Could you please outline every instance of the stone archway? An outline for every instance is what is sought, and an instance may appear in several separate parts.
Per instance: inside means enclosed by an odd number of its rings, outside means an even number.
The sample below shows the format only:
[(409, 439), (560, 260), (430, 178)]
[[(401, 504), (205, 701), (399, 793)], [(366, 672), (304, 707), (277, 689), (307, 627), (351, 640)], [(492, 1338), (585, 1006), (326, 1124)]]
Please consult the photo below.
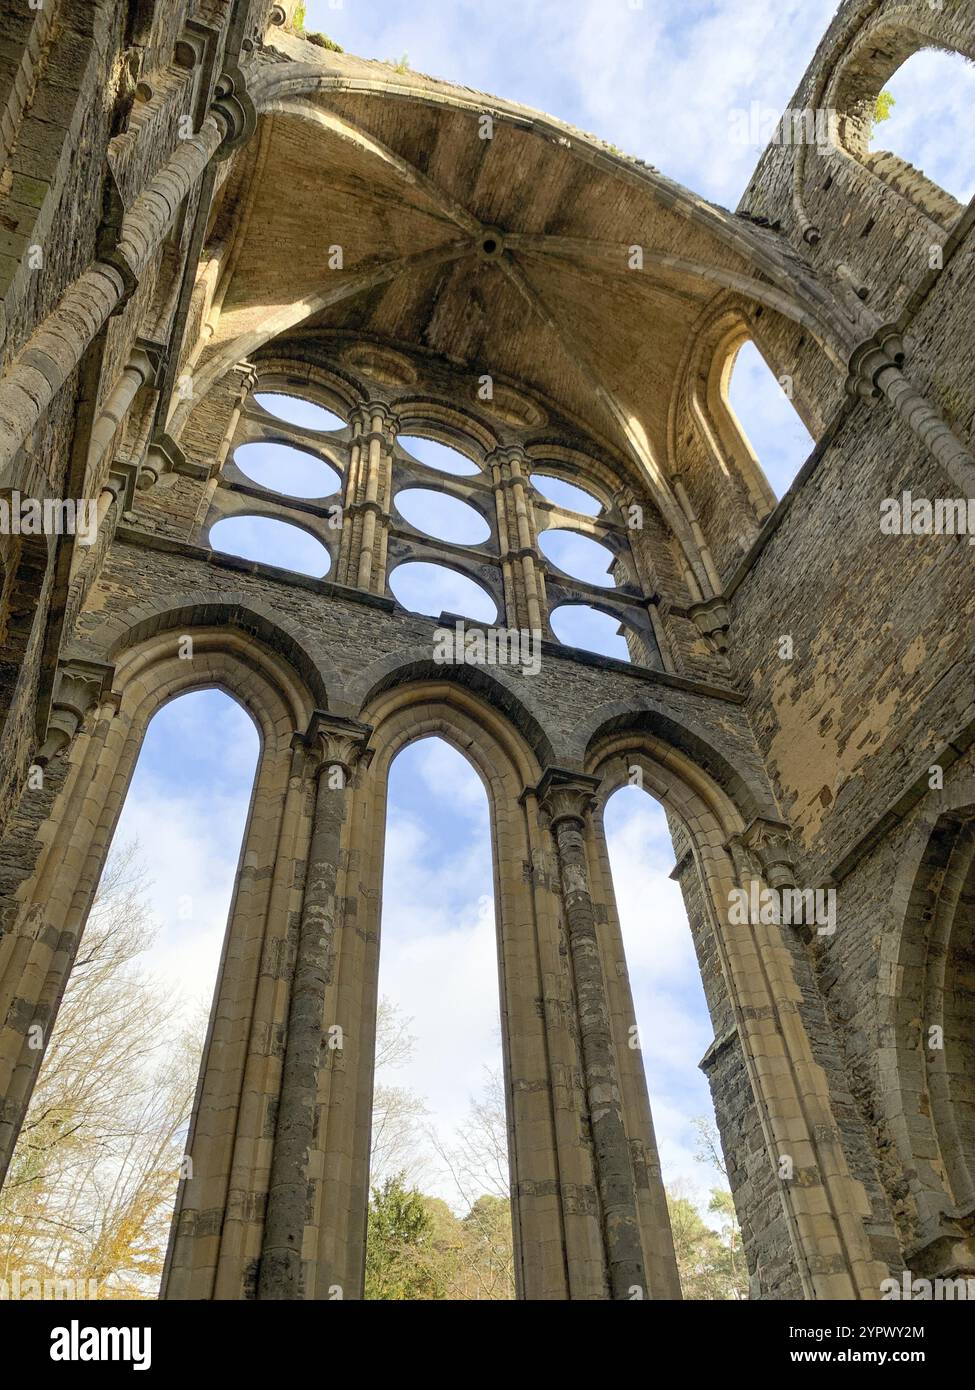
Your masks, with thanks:
[[(260, 1239), (260, 1208), (268, 1177), (259, 1137), (277, 1089), (279, 1065), (268, 1049), (269, 1037), (285, 1023), (273, 966), (286, 956), (289, 919), (309, 836), (307, 784), (295, 772), (292, 741), (307, 725), (315, 705), (299, 677), (264, 646), (234, 630), (200, 627), (192, 631), (192, 656), (186, 660), (186, 633), (163, 630), (123, 652), (115, 669), (114, 688), (103, 694), (71, 745), (54, 759), (49, 774), (62, 785), (41, 835), (41, 848), (32, 873), (17, 893), (17, 914), (0, 947), (0, 1010), (6, 1021), (0, 1040), (0, 1071), (7, 1100), (1, 1130), (6, 1164), (44, 1052), (54, 1021), (149, 720), (168, 701), (192, 689), (218, 687), (239, 700), (259, 728), (261, 750), (189, 1140), (193, 1175), (181, 1184), (166, 1279), (172, 1286), (185, 1276), (199, 1296), (242, 1297), (249, 1246)], [(228, 1207), (214, 1244), (206, 1212)], [(231, 1194), (251, 1194), (238, 1202)]]
[[(779, 925), (731, 926), (728, 914), (731, 889), (757, 883), (778, 888), (790, 882), (787, 826), (758, 818), (746, 821), (727, 793), (680, 749), (646, 732), (619, 731), (595, 736), (586, 761), (587, 771), (598, 780), (601, 800), (637, 776), (641, 784), (685, 830), (701, 897), (703, 936), (695, 942), (703, 965), (702, 945), (712, 953), (711, 966), (721, 977), (708, 991), (712, 1009), (716, 986), (728, 1006), (731, 1029), (715, 1043), (740, 1049), (743, 1077), (750, 1090), (767, 1163), (766, 1192), (780, 1203), (792, 1251), (778, 1275), (781, 1290), (794, 1278), (796, 1297), (877, 1299), (886, 1268), (876, 1257), (861, 1225), (871, 1206), (862, 1185), (851, 1174), (836, 1121), (828, 1079), (814, 1053), (803, 1015), (805, 995), (799, 955)], [(603, 940), (603, 968), (607, 980), (619, 980), (614, 1008), (615, 1046), (622, 1058), (634, 1014), (625, 973), (625, 957), (614, 900), (608, 853), (601, 818), (594, 818), (589, 833), (589, 853), (595, 866), (594, 890), (610, 927)], [(651, 1152), (654, 1147), (645, 1079), (639, 1058), (631, 1054), (623, 1076), (628, 1120)], [(739, 1105), (736, 1119), (742, 1125), (749, 1104)], [(822, 1249), (831, 1248), (835, 1258), (824, 1264)]]
[(962, 784), (933, 824), (921, 821), (905, 856), (893, 902), (905, 904), (904, 916), (889, 939), (880, 1002), (882, 1023), (893, 1044), (882, 1056), (880, 1081), (886, 1122), (899, 1159), (902, 1186), (909, 1198), (908, 1237), (910, 1262), (924, 1274), (969, 1274), (975, 1266), (972, 1220), (975, 1207), (975, 1102), (972, 1054), (972, 962), (975, 955), (975, 805), (963, 799), (970, 788)]
[(362, 776), (352, 811), (347, 857), (355, 866), (359, 900), (354, 920), (346, 922), (338, 948), (328, 1016), (340, 1020), (349, 1043), (323, 1080), (325, 1112), (321, 1128), (332, 1181), (325, 1192), (320, 1216), (322, 1279), (343, 1285), (352, 1297), (361, 1286), (367, 1180), (387, 776), (392, 760), (409, 742), (436, 733), (468, 758), (486, 786), (491, 811), (501, 987), (503, 1048), (512, 1176), (512, 1205), (518, 1293), (525, 1298), (598, 1298), (604, 1296), (605, 1274), (591, 1153), (580, 1139), (585, 1104), (577, 1084), (578, 1060), (570, 1022), (571, 987), (559, 949), (557, 892), (551, 855), (528, 792), (540, 780), (541, 767), (519, 733), (481, 697), (450, 681), (387, 687), (368, 701), (359, 717), (373, 728), (371, 765)]

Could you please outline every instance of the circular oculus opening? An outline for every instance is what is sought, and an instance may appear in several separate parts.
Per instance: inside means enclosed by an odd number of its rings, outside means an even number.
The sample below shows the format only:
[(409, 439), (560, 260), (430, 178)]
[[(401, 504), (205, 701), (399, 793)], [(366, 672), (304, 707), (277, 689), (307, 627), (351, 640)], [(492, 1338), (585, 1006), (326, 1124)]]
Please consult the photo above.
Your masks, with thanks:
[(486, 520), (475, 508), (465, 501), (432, 489), (416, 488), (405, 488), (395, 495), (396, 508), (410, 525), (435, 539), (457, 544), (478, 545), (490, 537), (490, 528)]
[(279, 392), (258, 391), (252, 397), (261, 408), (278, 419), (293, 426), (316, 432), (336, 431), (345, 428), (345, 422), (335, 413), (306, 398)]
[(315, 578), (325, 577), (330, 567), (330, 556), (321, 542), (301, 528), (275, 518), (252, 515), (240, 515), (221, 519), (210, 529), (209, 542), (212, 549), (251, 561), (266, 564)]
[(616, 580), (609, 571), (615, 560), (613, 552), (599, 542), (577, 532), (559, 528), (542, 531), (539, 537), (539, 545), (548, 560), (571, 578), (600, 587), (616, 587)]

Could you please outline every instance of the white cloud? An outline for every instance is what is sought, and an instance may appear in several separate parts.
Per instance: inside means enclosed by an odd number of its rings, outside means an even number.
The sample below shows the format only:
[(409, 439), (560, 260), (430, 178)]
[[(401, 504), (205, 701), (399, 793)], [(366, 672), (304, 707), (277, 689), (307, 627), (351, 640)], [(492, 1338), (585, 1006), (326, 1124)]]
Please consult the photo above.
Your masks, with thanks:
[(907, 160), (959, 200), (966, 203), (975, 193), (975, 153), (970, 136), (971, 111), (975, 103), (975, 65), (958, 55), (926, 50), (913, 55), (885, 85), (895, 100), (890, 119), (875, 126), (871, 149), (890, 150)]
[(679, 886), (668, 877), (675, 858), (663, 810), (644, 793), (627, 789), (611, 799), (605, 816), (613, 879), (663, 1175), (666, 1185), (705, 1203), (709, 1189), (721, 1180), (712, 1169), (695, 1161), (698, 1143), (692, 1120), (713, 1115), (707, 1082), (697, 1066), (713, 1037), (695, 952)]
[(143, 781), (135, 796), (129, 798), (118, 827), (116, 843), (122, 845), (136, 839), (150, 885), (147, 897), (159, 930), (145, 964), (162, 982), (173, 987), (188, 1009), (201, 999), (208, 1003), (212, 996), (237, 864), (246, 805), (239, 798), (221, 797), (205, 802), (195, 798), (168, 795)]
[(729, 205), (738, 201), (762, 149), (736, 143), (731, 133), (730, 113), (755, 101), (780, 113), (792, 95), (835, 8), (835, 0), (721, 0), (708, 4), (651, 0), (636, 8), (626, 0), (512, 0), (487, 6), (468, 0), (445, 7), (436, 0), (421, 0), (406, 10), (392, 0), (371, 6), (367, 12), (352, 5), (333, 11), (324, 0), (310, 0), (308, 26), (323, 28), (352, 51), (368, 57), (398, 57), (407, 52), (413, 69), (539, 108), (639, 156), (705, 196)]

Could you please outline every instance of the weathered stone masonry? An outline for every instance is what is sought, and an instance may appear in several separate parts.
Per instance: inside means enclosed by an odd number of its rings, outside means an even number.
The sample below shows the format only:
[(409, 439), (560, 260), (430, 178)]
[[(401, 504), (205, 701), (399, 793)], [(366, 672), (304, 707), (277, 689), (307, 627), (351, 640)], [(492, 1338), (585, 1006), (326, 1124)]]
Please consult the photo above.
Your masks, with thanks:
[[(669, 1223), (606, 852), (602, 806), (634, 773), (666, 809), (715, 1034), (705, 1058), (756, 1297), (875, 1299), (887, 1274), (975, 1273), (975, 1071), (971, 964), (975, 951), (975, 795), (971, 553), (964, 538), (880, 535), (884, 496), (974, 497), (971, 213), (894, 156), (867, 152), (865, 116), (889, 75), (914, 49), (934, 45), (975, 57), (975, 23), (966, 4), (847, 0), (824, 38), (790, 107), (838, 111), (830, 144), (770, 146), (735, 215), (704, 203), (655, 171), (548, 117), (466, 89), (330, 51), (293, 32), (293, 0), (51, 1), (4, 17), (0, 55), (0, 493), (94, 499), (100, 528), (91, 549), (71, 535), (0, 537), (0, 1162), (8, 1161), (42, 1057), (28, 1030), (49, 1036), (148, 721), (182, 691), (217, 684), (252, 713), (262, 746), (188, 1142), (194, 1177), (181, 1183), (162, 1292), (166, 1298), (327, 1299), (362, 1295), (387, 774), (405, 743), (438, 733), (470, 758), (490, 793), (518, 1293), (530, 1299), (678, 1298)], [(491, 594), (502, 623), (543, 637), (541, 670), (434, 662), (435, 621), (400, 608), (389, 575), (412, 559), (453, 566)], [(818, 446), (786, 497), (777, 503), (726, 404), (730, 364), (746, 337), (785, 375)], [(214, 552), (210, 530), (232, 515), (272, 516), (309, 530), (329, 552), (321, 580)], [(256, 439), (293, 444), (329, 463), (341, 480), (334, 497), (294, 499), (254, 484), (233, 454)], [(750, 886), (836, 888), (837, 932), (729, 920), (729, 894)], [(397, 511), (406, 486), (436, 488), (475, 507), (490, 533), (477, 547), (434, 542)], [(560, 603), (592, 603), (620, 622), (632, 661), (611, 661), (559, 645), (548, 618)], [(614, 588), (574, 581), (545, 558), (538, 536), (552, 526), (582, 531), (612, 551)], [(301, 395), (339, 414), (343, 429), (316, 434), (263, 411), (255, 390)], [(478, 470), (457, 478), (420, 464), (400, 441), (416, 433), (460, 448)], [(596, 518), (566, 512), (534, 488), (536, 472), (583, 484), (603, 505)]]

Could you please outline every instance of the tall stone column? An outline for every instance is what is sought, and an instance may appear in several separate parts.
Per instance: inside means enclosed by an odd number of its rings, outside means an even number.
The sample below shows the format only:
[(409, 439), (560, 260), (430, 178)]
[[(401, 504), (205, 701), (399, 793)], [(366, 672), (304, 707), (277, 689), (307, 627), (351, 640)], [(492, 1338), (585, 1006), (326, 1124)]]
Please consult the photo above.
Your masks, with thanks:
[(259, 383), (258, 373), (253, 364), (245, 361), (238, 364), (239, 379), (238, 388), (224, 433), (209, 471), (209, 476), (201, 494), (194, 521), (194, 526), (203, 526), (228, 458), (237, 441), (241, 416), (248, 399), (257, 388)]
[(290, 996), (287, 1035), (277, 1116), (257, 1296), (265, 1300), (295, 1300), (303, 1298), (302, 1249), (308, 1203), (308, 1161), (314, 1138), (326, 989), (330, 975), (337, 916), (337, 888), (348, 787), (365, 752), (371, 729), (339, 716), (317, 712), (305, 737), (311, 774), (317, 778), (314, 817)]
[(350, 586), (355, 586), (358, 570), (356, 547), (356, 520), (359, 513), (358, 502), (365, 465), (366, 447), (362, 438), (368, 433), (369, 421), (360, 408), (351, 413), (350, 422), (352, 432), (344, 480), (342, 510), (342, 525), (335, 576), (337, 582)]
[(495, 493), (500, 551), (505, 595), (507, 625), (537, 632), (546, 632), (544, 581), (537, 544), (537, 528), (526, 478), (532, 464), (522, 448), (511, 446), (495, 450), (486, 461), (492, 472)]
[(966, 498), (975, 497), (975, 458), (970, 450), (954, 432), (927, 398), (923, 396), (901, 370), (906, 356), (905, 345), (896, 326), (884, 325), (869, 339), (859, 345), (851, 355), (847, 391), (870, 404), (884, 398), (898, 416), (938, 462), (945, 474)]
[(609, 1001), (601, 964), (584, 834), (586, 819), (594, 804), (597, 779), (549, 767), (538, 786), (538, 799), (555, 841), (561, 883), (565, 924), (574, 978), (578, 1028), (595, 1161), (611, 1297), (624, 1300), (646, 1295), (647, 1281), (640, 1232), (637, 1195), (629, 1145), (624, 1125), (621, 1088), (613, 1049)]
[(392, 453), (397, 421), (388, 406), (381, 402), (369, 402), (359, 407), (352, 420), (354, 430), (345, 495), (345, 510), (339, 572), (340, 581), (374, 593), (384, 593), (392, 477)]
[[(81, 893), (57, 895), (46, 880), (44, 896), (35, 902), (19, 902), (17, 915), (0, 936), (0, 1181), (2, 1185), (55, 1024), (57, 1012), (75, 959), (87, 910), (67, 926), (59, 911), (67, 904), (73, 909)], [(77, 779), (86, 792), (118, 704), (112, 692), (114, 669), (101, 663), (74, 660), (58, 666), (45, 742), (35, 758), (35, 766), (46, 767), (52, 758), (71, 743), (89, 720), (89, 733), (78, 752), (85, 774)], [(70, 828), (76, 820), (84, 827), (83, 805), (73, 801), (63, 823)]]

